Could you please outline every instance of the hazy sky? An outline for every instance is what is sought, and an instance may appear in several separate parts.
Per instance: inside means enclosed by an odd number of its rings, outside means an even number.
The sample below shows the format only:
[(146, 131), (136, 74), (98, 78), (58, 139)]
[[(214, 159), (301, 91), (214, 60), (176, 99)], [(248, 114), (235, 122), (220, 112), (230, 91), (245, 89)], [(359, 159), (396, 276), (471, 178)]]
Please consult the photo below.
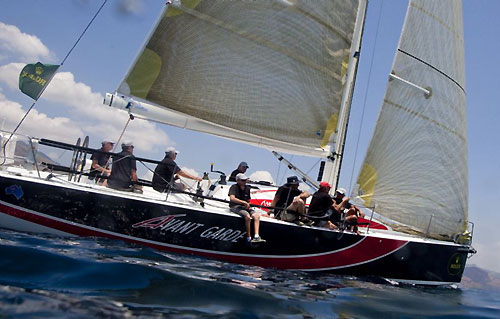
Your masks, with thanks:
[[(80, 136), (90, 135), (91, 145), (97, 147), (103, 138), (117, 139), (127, 119), (127, 115), (101, 105), (105, 92), (114, 92), (127, 71), (160, 13), (165, 1), (155, 0), (131, 1), (110, 0), (56, 76), (21, 129), (26, 134), (73, 142)], [(500, 28), (500, 0), (463, 0), (466, 64), (466, 85), (468, 109), (469, 177), (469, 217), (475, 224), (474, 245), (480, 252), (469, 262), (500, 272), (500, 239), (497, 228), (500, 223), (500, 209), (496, 203), (500, 196), (499, 137), (500, 109), (498, 105), (500, 66), (497, 55), (500, 50), (499, 32)], [(52, 0), (46, 1), (24, 0), (0, 0), (0, 127), (12, 128), (31, 104), (31, 99), (18, 91), (18, 76), (23, 64), (37, 62), (59, 64), (103, 1), (95, 0)], [(407, 6), (407, 0), (372, 0), (369, 4), (360, 65), (353, 104), (340, 184), (349, 189), (353, 168), (355, 179), (366, 149), (382, 99)], [(210, 163), (215, 163), (215, 168), (229, 172), (243, 159), (250, 163), (249, 172), (269, 171), (278, 184), (289, 174), (268, 151), (198, 133), (134, 119), (130, 124), (127, 138), (135, 141), (137, 156), (161, 159), (167, 146), (174, 146), (181, 151), (177, 161), (182, 166), (196, 170), (199, 174), (209, 169)], [(315, 179), (317, 173), (317, 159), (286, 156)], [(365, 119), (360, 129), (360, 116), (366, 94), (367, 98)], [(358, 155), (354, 157), (358, 133), (361, 133)], [(375, 42), (375, 29), (380, 19), (379, 36)], [(374, 58), (370, 80), (367, 72)], [(57, 157), (61, 153), (52, 151), (51, 155)]]

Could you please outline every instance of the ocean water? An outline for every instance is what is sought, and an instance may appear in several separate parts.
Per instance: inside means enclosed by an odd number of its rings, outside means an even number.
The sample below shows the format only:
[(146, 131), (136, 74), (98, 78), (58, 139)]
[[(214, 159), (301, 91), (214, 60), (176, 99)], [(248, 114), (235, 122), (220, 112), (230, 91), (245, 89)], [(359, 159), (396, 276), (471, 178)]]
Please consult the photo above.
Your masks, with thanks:
[(166, 253), (118, 241), (94, 238), (63, 238), (36, 234), (29, 234), (0, 229), (0, 319), (9, 318), (455, 318), (500, 318), (500, 292), (462, 288), (437, 288), (404, 286), (390, 283), (380, 279), (311, 274), (232, 264), (196, 257)]

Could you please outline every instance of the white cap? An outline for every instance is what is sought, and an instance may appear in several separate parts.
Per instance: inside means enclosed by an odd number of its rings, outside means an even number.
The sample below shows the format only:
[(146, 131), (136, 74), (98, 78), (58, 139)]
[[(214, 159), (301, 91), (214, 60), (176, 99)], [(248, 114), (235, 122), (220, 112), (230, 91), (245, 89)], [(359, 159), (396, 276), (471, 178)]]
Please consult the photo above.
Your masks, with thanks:
[(346, 190), (344, 188), (340, 188), (335, 191), (338, 193), (344, 195), (346, 195)]
[(115, 143), (113, 142), (109, 139), (105, 139), (100, 143), (104, 144), (108, 143), (113, 144)]
[(173, 147), (168, 147), (165, 152), (167, 155), (172, 156), (175, 152), (175, 154), (179, 154), (179, 151), (177, 150)]
[(249, 179), (246, 175), (242, 173), (238, 173), (235, 178), (237, 179), (235, 180), (247, 180)]
[(124, 142), (121, 144), (122, 148), (129, 147), (133, 146), (133, 142), (131, 141), (128, 141)]

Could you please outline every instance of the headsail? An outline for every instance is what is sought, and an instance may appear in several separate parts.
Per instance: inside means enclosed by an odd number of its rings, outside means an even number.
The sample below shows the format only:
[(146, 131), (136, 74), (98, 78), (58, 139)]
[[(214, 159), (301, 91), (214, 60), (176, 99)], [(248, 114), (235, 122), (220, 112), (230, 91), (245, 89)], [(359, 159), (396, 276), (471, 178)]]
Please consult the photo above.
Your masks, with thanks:
[(175, 126), (181, 116), (202, 121), (190, 123), (192, 129), (242, 141), (297, 153), (298, 148), (302, 154), (329, 155), (329, 147), (336, 129), (354, 31), (357, 21), (360, 5), (358, 0), (312, 1), (287, 0), (235, 1), (206, 1), (182, 0), (169, 5), (147, 43), (119, 88), (118, 92), (160, 106), (177, 115)]
[[(461, 1), (449, 0), (438, 1), (428, 0), (415, 0), (410, 2), (403, 30), (391, 73), (397, 76), (389, 80), (385, 97), (371, 142), (358, 179), (359, 191), (367, 206), (375, 206), (375, 211), (384, 216), (410, 226), (432, 237), (450, 237), (465, 230), (467, 222), (468, 196), (465, 77), (462, 14)], [(410, 84), (423, 88), (425, 92)]]

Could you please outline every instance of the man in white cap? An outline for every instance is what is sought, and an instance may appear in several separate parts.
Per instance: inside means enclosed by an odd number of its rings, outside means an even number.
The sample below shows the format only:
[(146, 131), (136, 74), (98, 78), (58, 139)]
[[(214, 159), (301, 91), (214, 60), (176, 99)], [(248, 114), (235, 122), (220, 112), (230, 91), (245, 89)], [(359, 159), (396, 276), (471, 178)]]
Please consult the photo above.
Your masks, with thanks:
[[(100, 184), (104, 181), (98, 177), (105, 176), (109, 176), (111, 172), (108, 166), (109, 162), (110, 155), (104, 153), (98, 152), (94, 152), (90, 158), (92, 162), (91, 165), (91, 169), (89, 173), (89, 179), (91, 180), (95, 179), (96, 183)], [(114, 143), (109, 140), (105, 140), (100, 144), (102, 145), (99, 151), (106, 152), (110, 152), (113, 148)]]
[(240, 173), (245, 174), (247, 170), (249, 167), (247, 163), (248, 162), (242, 161), (238, 166), (231, 174), (229, 178), (229, 181), (235, 182), (236, 180), (236, 175)]
[[(259, 236), (260, 214), (251, 208), (250, 203), (250, 187), (245, 183), (248, 181), (248, 177), (242, 173), (236, 174), (236, 184), (232, 185), (229, 190), (229, 194), (230, 200), (229, 206), (231, 211), (241, 216), (245, 219), (245, 226), (247, 234), (247, 242), (258, 243), (263, 243), (266, 241)], [(251, 222), (252, 218), (254, 221), (254, 226), (255, 234), (252, 240), (251, 233)]]
[(343, 188), (337, 189), (335, 194), (333, 207), (339, 217), (340, 217), (342, 213), (345, 213), (345, 221), (347, 224), (349, 229), (359, 234), (357, 225), (358, 217), (364, 217), (365, 215), (358, 207), (354, 205), (349, 202), (349, 197), (345, 196), (347, 191)]
[(108, 179), (108, 187), (119, 190), (126, 191), (134, 191), (134, 187), (135, 188), (140, 191), (140, 186), (136, 184), (138, 180), (137, 173), (136, 163), (136, 159), (133, 154), (134, 146), (132, 142), (124, 142), (121, 146), (123, 151), (113, 156), (112, 169), (111, 173)]
[(153, 187), (156, 191), (161, 192), (165, 192), (170, 189), (181, 191), (185, 190), (185, 185), (180, 182), (176, 182), (179, 176), (198, 181), (202, 181), (202, 178), (192, 175), (180, 169), (175, 160), (179, 152), (173, 147), (168, 147), (165, 153), (164, 159), (159, 163), (155, 169), (152, 181)]

